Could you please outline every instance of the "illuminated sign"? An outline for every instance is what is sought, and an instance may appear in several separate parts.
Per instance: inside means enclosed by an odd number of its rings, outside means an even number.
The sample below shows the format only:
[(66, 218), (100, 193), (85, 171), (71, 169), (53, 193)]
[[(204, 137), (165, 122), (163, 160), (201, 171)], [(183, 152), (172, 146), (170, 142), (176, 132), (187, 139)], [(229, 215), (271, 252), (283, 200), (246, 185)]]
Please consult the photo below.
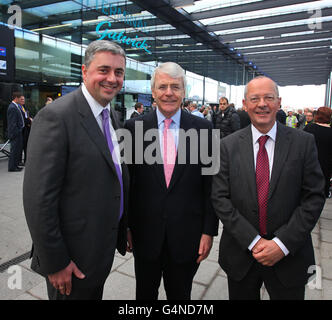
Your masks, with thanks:
[[(114, 41), (128, 45), (130, 45), (135, 48), (144, 50), (149, 54), (153, 53), (147, 48), (151, 47), (146, 43), (146, 40), (141, 41), (136, 35), (135, 38), (131, 38), (125, 35), (125, 31), (115, 31), (110, 29), (112, 25), (111, 21), (107, 21), (103, 20), (96, 26), (96, 33), (100, 36), (98, 40), (101, 40), (107, 38)], [(142, 29), (143, 33), (146, 27), (146, 23), (129, 13), (125, 11), (120, 11), (122, 9), (113, 4), (109, 4), (108, 7), (104, 6), (104, 2), (102, 5), (102, 12), (110, 17), (114, 15), (121, 15), (124, 17), (121, 19), (117, 19), (117, 21), (122, 22), (134, 28)]]
[(0, 69), (2, 70), (6, 70), (7, 68), (7, 62), (3, 60), (0, 60)]
[(146, 43), (145, 40), (141, 41), (137, 41), (138, 39), (137, 35), (135, 40), (127, 36), (125, 36), (123, 31), (121, 32), (117, 32), (110, 30), (107, 28), (103, 30), (100, 30), (103, 25), (106, 24), (110, 27), (111, 27), (111, 22), (109, 21), (104, 21), (102, 22), (101, 22), (97, 25), (96, 30), (97, 34), (101, 36), (98, 40), (102, 40), (107, 37), (112, 40), (129, 45), (136, 48), (145, 50), (148, 54), (153, 54), (149, 51)]
[(5, 26), (0, 24), (0, 81), (10, 82), (14, 81), (15, 67), (15, 52), (14, 31), (11, 27), (13, 26)]
[(4, 47), (0, 47), (0, 56), (6, 56), (6, 48)]

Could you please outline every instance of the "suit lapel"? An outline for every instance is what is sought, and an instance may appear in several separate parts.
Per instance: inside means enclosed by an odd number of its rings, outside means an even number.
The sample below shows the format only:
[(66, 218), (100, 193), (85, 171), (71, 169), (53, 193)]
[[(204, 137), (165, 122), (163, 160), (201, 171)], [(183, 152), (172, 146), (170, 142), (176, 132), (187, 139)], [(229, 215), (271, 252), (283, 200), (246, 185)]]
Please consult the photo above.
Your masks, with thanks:
[(274, 158), (271, 178), (269, 192), (269, 199), (270, 199), (274, 191), (276, 186), (286, 159), (289, 151), (290, 145), (290, 138), (286, 131), (284, 126), (278, 123), (277, 124), (277, 130), (275, 146), (274, 153)]
[(105, 138), (102, 132), (99, 127), (97, 122), (92, 112), (90, 107), (87, 102), (80, 88), (77, 92), (76, 97), (77, 101), (78, 111), (81, 117), (81, 123), (84, 128), (92, 141), (93, 141), (113, 171), (116, 176), (117, 176), (116, 170)]
[[(247, 184), (248, 188), (248, 192), (252, 193), (248, 197), (257, 200), (256, 181), (255, 171), (254, 164), (254, 157), (253, 148), (252, 135), (251, 126), (247, 126), (240, 136), (239, 149), (241, 163), (240, 164), (240, 169), (242, 172), (241, 176), (246, 178), (243, 182)], [(257, 201), (254, 202), (257, 203)]]
[[(143, 119), (144, 127), (143, 131), (144, 135), (148, 130), (153, 129), (157, 129), (157, 132), (158, 131), (156, 144), (157, 148), (156, 152), (157, 152), (161, 155), (160, 139), (158, 127), (158, 123), (156, 111), (154, 109), (154, 111), (147, 114)], [(154, 173), (156, 174), (157, 178), (157, 179), (160, 183), (162, 188), (166, 189), (166, 185), (164, 173), (164, 169), (163, 164), (156, 163), (152, 165)], [(152, 143), (148, 141), (144, 141), (144, 146), (143, 150), (145, 151), (147, 147), (147, 146), (151, 144)]]

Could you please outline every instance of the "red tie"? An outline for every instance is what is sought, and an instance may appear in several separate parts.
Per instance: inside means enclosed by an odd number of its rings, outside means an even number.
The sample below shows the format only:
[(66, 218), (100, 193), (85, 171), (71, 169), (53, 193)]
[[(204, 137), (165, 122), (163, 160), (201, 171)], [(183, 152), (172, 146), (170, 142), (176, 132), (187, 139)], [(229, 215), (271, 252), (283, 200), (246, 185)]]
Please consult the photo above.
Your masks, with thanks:
[(266, 141), (270, 137), (265, 135), (266, 136), (262, 136), (258, 139), (259, 145), (259, 150), (257, 155), (256, 168), (256, 180), (257, 194), (259, 210), (259, 226), (261, 235), (266, 235), (267, 233), (266, 229), (267, 213), (267, 207), (269, 187), (269, 161), (267, 152), (265, 146)]

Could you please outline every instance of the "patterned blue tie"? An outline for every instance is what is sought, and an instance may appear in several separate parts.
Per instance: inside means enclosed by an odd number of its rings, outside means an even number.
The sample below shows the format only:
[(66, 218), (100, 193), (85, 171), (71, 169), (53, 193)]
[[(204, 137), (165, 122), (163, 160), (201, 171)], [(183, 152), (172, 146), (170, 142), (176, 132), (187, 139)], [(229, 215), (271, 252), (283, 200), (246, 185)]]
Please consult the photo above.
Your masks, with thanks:
[(103, 128), (104, 132), (110, 152), (112, 156), (113, 162), (115, 166), (121, 189), (120, 207), (120, 211), (119, 220), (121, 219), (123, 212), (123, 185), (122, 176), (120, 168), (120, 164), (118, 162), (114, 149), (114, 147), (110, 132), (109, 119), (110, 119), (109, 112), (109, 111), (106, 107), (102, 112), (102, 118)]

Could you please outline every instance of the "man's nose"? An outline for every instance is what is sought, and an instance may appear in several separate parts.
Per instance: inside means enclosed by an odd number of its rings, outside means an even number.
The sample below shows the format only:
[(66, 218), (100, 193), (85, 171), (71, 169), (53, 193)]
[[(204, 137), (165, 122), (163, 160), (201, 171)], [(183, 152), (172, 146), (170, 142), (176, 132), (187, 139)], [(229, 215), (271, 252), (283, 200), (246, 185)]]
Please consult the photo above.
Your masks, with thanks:
[(171, 87), (169, 86), (167, 86), (165, 94), (168, 95), (172, 95), (173, 93), (173, 91)]
[(107, 81), (110, 82), (114, 82), (116, 81), (116, 77), (114, 72), (112, 71), (110, 71), (107, 76)]
[(265, 98), (263, 97), (259, 97), (258, 106), (260, 106), (264, 107), (266, 105)]

